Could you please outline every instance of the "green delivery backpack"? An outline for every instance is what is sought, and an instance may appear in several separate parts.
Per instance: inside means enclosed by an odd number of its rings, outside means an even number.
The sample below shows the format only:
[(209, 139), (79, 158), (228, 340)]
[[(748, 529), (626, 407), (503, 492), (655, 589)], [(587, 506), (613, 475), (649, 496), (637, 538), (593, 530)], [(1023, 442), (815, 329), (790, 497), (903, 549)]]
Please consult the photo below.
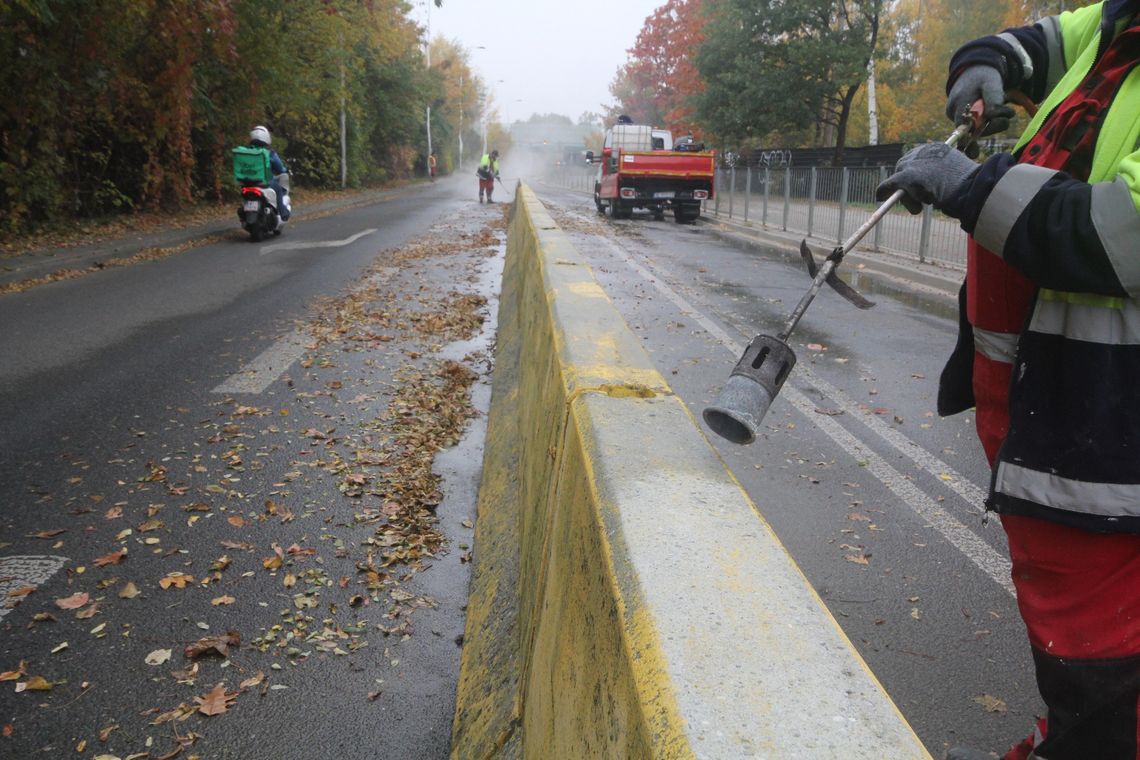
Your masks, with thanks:
[(270, 154), (267, 148), (246, 147), (242, 146), (232, 149), (234, 174), (235, 180), (240, 184), (270, 184), (272, 177), (270, 166)]

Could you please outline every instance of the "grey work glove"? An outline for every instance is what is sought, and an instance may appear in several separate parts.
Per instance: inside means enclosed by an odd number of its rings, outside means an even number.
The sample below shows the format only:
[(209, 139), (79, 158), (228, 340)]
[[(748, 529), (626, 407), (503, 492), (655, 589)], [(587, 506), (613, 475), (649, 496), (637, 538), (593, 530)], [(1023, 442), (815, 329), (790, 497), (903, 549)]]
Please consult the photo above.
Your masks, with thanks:
[(980, 98), (984, 101), (984, 107), (980, 137), (1007, 130), (1015, 113), (1012, 107), (1005, 105), (1005, 89), (1000, 72), (995, 67), (984, 65), (976, 65), (965, 69), (956, 79), (949, 92), (946, 108), (946, 116), (957, 125), (963, 122), (963, 116), (975, 101)]
[(910, 150), (896, 163), (895, 172), (879, 185), (876, 191), (876, 199), (882, 201), (898, 190), (905, 191), (901, 201), (911, 214), (920, 213), (923, 204), (930, 203), (938, 209), (978, 166), (963, 153), (943, 143), (928, 143)]

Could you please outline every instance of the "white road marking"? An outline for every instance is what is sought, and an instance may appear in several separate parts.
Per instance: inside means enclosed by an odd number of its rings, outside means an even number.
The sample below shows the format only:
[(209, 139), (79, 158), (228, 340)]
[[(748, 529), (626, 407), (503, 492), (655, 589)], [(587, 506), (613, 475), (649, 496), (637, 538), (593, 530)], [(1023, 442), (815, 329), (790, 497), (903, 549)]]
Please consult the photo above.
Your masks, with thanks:
[[(232, 375), (213, 389), (212, 393), (227, 394), (243, 393), (250, 394), (262, 393), (286, 371), (290, 366), (304, 355), (314, 340), (304, 331), (299, 329), (281, 338), (264, 351), (238, 372)], [(377, 268), (374, 274), (365, 281), (364, 285), (380, 285), (391, 279), (400, 269), (386, 266)]]
[[(1011, 595), (1015, 594), (1010, 575), (1011, 563), (964, 525), (939, 507), (936, 502), (832, 418), (815, 413), (816, 403), (789, 383), (780, 391), (783, 397), (857, 462), (866, 462), (867, 470), (968, 558), (971, 562)], [(850, 409), (853, 418), (860, 420), (898, 451), (935, 476), (974, 507), (981, 503), (983, 492), (940, 460), (900, 433), (878, 420), (859, 412), (853, 400), (804, 368), (798, 366), (793, 372), (809, 375), (812, 383)], [(632, 259), (619, 245), (607, 238), (600, 237), (611, 250), (676, 306), (696, 321), (735, 357), (740, 357), (745, 347), (649, 270)], [(943, 479), (942, 474), (951, 476), (950, 482)]]
[(27, 587), (35, 588), (43, 584), (67, 563), (68, 558), (48, 555), (24, 555), (0, 558), (0, 619), (6, 616), (19, 603), (19, 598), (9, 599), (9, 593)]
[(240, 371), (232, 375), (213, 389), (213, 393), (228, 394), (242, 393), (255, 394), (263, 392), (295, 362), (305, 354), (306, 346), (312, 339), (298, 330), (285, 336), (277, 341), (255, 358)]
[(984, 510), (983, 504), (986, 497), (986, 491), (976, 485), (949, 465), (897, 430), (886, 423), (878, 416), (860, 409), (858, 403), (844, 391), (832, 385), (805, 366), (800, 368), (806, 379), (833, 400), (839, 402), (838, 407), (855, 419), (861, 422), (889, 443), (898, 451), (944, 483), (974, 509), (980, 513)]
[(370, 228), (343, 240), (337, 241), (294, 241), (274, 244), (263, 246), (260, 250), (260, 255), (282, 250), (293, 250), (342, 247), (348, 245), (365, 236), (375, 233), (378, 230)]
[(933, 499), (832, 418), (815, 413), (816, 403), (797, 389), (786, 385), (781, 391), (792, 405), (856, 460), (866, 463), (866, 469), (969, 559), (975, 565), (1012, 596), (1015, 592), (1011, 579), (1011, 563), (967, 527), (939, 507)]

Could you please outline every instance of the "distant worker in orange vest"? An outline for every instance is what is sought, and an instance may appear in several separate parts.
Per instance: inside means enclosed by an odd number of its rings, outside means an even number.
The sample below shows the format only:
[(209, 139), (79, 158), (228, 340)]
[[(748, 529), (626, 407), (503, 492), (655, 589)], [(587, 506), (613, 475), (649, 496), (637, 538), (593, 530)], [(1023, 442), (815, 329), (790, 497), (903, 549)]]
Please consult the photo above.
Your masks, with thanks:
[(434, 182), (436, 171), (437, 161), (436, 154), (432, 153), (429, 157), (429, 176), (432, 182)]

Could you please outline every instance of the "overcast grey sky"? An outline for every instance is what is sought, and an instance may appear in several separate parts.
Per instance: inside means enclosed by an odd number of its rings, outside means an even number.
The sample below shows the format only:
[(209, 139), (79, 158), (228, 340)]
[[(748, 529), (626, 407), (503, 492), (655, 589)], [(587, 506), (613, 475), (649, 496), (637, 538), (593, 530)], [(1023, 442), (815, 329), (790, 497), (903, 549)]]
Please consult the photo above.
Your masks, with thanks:
[[(430, 7), (431, 36), (441, 35), (459, 41), (470, 53), (471, 66), (488, 84), (504, 120), (524, 120), (534, 113), (561, 113), (575, 120), (584, 111), (599, 112), (614, 101), (608, 89), (618, 68), (627, 61), (627, 50), (633, 46), (644, 22), (666, 0), (444, 0), (442, 8)], [(416, 0), (416, 15), (421, 24), (427, 21), (427, 0)]]

